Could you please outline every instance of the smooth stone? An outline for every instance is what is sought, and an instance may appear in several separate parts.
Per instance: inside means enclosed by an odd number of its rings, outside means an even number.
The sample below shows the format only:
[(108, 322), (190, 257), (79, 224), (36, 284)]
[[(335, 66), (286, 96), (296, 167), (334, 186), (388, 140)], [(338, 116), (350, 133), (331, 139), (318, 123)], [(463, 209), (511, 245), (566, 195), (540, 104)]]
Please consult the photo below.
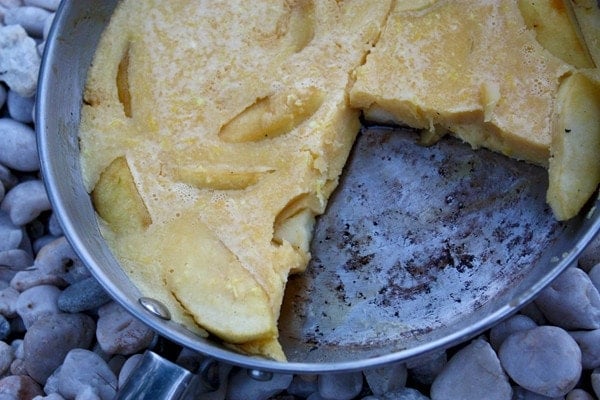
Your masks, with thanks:
[(63, 236), (63, 231), (61, 226), (55, 213), (53, 212), (50, 217), (48, 221), (48, 230), (50, 234), (51, 235), (55, 237)]
[(43, 8), (47, 10), (56, 11), (60, 3), (60, 0), (23, 0), (23, 4), (27, 6), (33, 6)]
[(447, 353), (444, 351), (437, 351), (407, 362), (408, 374), (410, 378), (422, 384), (431, 385), (437, 376), (448, 362)]
[[(0, 59), (0, 71), (4, 72), (0, 80), (5, 82), (10, 89), (15, 91), (24, 97), (29, 97), (34, 95), (37, 87), (37, 82), (41, 58), (38, 53), (35, 40), (29, 37), (23, 27), (19, 25), (8, 25), (0, 27), (0, 52), (3, 56)], [(11, 10), (6, 10), (7, 13)]]
[(120, 370), (118, 376), (118, 388), (122, 388), (131, 374), (137, 367), (144, 355), (139, 353), (131, 356), (125, 361)]
[(140, 351), (148, 347), (154, 338), (155, 334), (153, 330), (134, 317), (116, 302), (111, 302), (98, 309), (98, 317), (96, 335), (100, 347), (108, 354), (118, 354), (129, 355)]
[(577, 343), (582, 353), (582, 365), (583, 369), (594, 369), (600, 367), (600, 329), (587, 331), (574, 331), (568, 332)]
[(111, 300), (110, 296), (98, 282), (94, 277), (90, 277), (84, 279), (69, 286), (63, 290), (58, 299), (58, 307), (61, 311), (73, 313), (90, 310), (101, 306), (107, 303)]
[(412, 388), (402, 388), (392, 392), (386, 393), (376, 398), (378, 399), (385, 400), (429, 400), (429, 398), (417, 390)]
[(11, 287), (9, 287), (0, 291), (0, 314), (8, 318), (11, 318), (17, 315), (16, 307), (18, 298), (20, 294), (20, 292)]
[(599, 263), (597, 264), (596, 264), (589, 270), (588, 275), (589, 276), (592, 283), (597, 290), (600, 291), (600, 263)]
[(292, 374), (284, 374), (274, 373), (271, 379), (267, 381), (259, 381), (251, 377), (246, 369), (240, 369), (230, 378), (227, 389), (227, 394), (226, 398), (229, 400), (245, 400), (249, 399), (258, 400), (266, 400), (273, 396), (282, 392), (290, 385), (293, 378)]
[(518, 386), (514, 387), (513, 400), (564, 400), (564, 397), (560, 396), (561, 397), (550, 397), (539, 394)]
[(27, 375), (27, 371), (25, 365), (25, 363), (23, 359), (15, 358), (11, 364), (9, 370), (11, 375)]
[(287, 389), (287, 393), (299, 397), (305, 398), (318, 391), (318, 377), (315, 375), (305, 375), (299, 374), (294, 376), (290, 385)]
[(21, 293), (17, 301), (16, 310), (19, 315), (22, 319), (27, 330), (36, 321), (41, 318), (53, 314), (61, 313), (58, 307), (58, 299), (62, 291), (53, 285), (41, 285), (30, 288)]
[(10, 219), (7, 213), (3, 211), (0, 211), (0, 252), (14, 249), (18, 248), (22, 241), (24, 236), (23, 228), (16, 226)]
[(514, 381), (522, 387), (536, 393), (550, 397), (557, 397), (566, 395), (578, 382), (582, 372), (581, 351), (573, 338), (564, 330), (555, 326), (541, 326), (529, 330), (516, 332), (506, 338), (500, 349), (498, 354), (505, 371)]
[(596, 236), (581, 253), (578, 259), (578, 264), (583, 271), (588, 271), (597, 264), (600, 264), (600, 235), (596, 235)]
[(31, 180), (22, 182), (10, 190), (6, 195), (0, 206), (1, 209), (9, 214), (11, 220), (14, 224), (19, 226), (24, 225), (32, 221), (36, 218), (43, 212), (51, 209), (51, 205), (44, 185), (41, 180)]
[(0, 315), (0, 340), (4, 340), (8, 338), (12, 331), (10, 323), (4, 316)]
[(591, 281), (588, 275), (582, 270), (576, 267), (572, 267), (567, 269), (559, 276), (545, 289), (539, 294), (535, 302), (549, 322), (562, 328), (570, 330), (591, 329), (596, 329), (600, 328), (600, 294)]
[(492, 400), (510, 400), (512, 396), (512, 390), (508, 378), (502, 369), (497, 356), (489, 343), (479, 337), (453, 355), (432, 384), (430, 394), (432, 400), (460, 399), (467, 400), (477, 400), (481, 399)]
[(18, 171), (29, 172), (37, 171), (40, 167), (40, 163), (37, 150), (37, 143), (35, 131), (30, 127), (20, 122), (7, 118), (0, 118), (0, 162), (5, 166)]
[(14, 91), (10, 90), (8, 94), (7, 101), (7, 105), (10, 117), (15, 120), (24, 123), (31, 123), (33, 120), (32, 113), (34, 106), (36, 100), (32, 97), (23, 97)]
[(4, 85), (0, 83), (0, 110), (3, 107), (7, 99), (7, 91), (4, 86)]
[(28, 376), (24, 375), (11, 375), (0, 379), (0, 399), (29, 399), (36, 396), (40, 396), (44, 394), (38, 383)]
[(0, 341), (0, 376), (2, 376), (5, 372), (9, 370), (11, 364), (15, 358), (15, 352), (13, 347), (9, 344), (3, 341)]
[[(4, 187), (6, 191), (10, 190), (11, 188), (15, 186), (19, 183), (19, 179), (12, 173), (12, 171), (5, 166), (1, 164), (0, 165), (0, 181)], [(1, 122), (4, 119), (0, 119)]]
[(23, 347), (24, 351), (24, 359), (29, 375), (39, 383), (43, 383), (62, 362), (69, 351), (75, 348), (89, 348), (94, 338), (95, 328), (95, 323), (92, 318), (84, 314), (54, 314), (39, 319), (29, 328), (24, 337)]
[(117, 378), (104, 360), (94, 352), (80, 348), (76, 348), (68, 352), (61, 367), (58, 377), (58, 382), (59, 392), (66, 398), (74, 398), (81, 392), (88, 388), (92, 388), (94, 393), (102, 400), (111, 400), (115, 397), (117, 388)]
[(30, 36), (41, 38), (43, 35), (43, 30), (45, 21), (51, 14), (50, 12), (42, 8), (30, 6), (24, 6), (20, 7), (16, 7), (8, 10), (5, 15), (4, 19), (5, 25), (21, 25)]
[(15, 357), (21, 359), (25, 358), (24, 357), (23, 346), (23, 340), (21, 339), (16, 339), (11, 342), (11, 346), (14, 348), (15, 352)]
[(565, 400), (594, 400), (594, 398), (591, 394), (586, 391), (582, 389), (575, 389), (570, 392), (566, 396)]
[(403, 363), (396, 363), (394, 364), (387, 365), (377, 368), (367, 369), (363, 371), (367, 383), (374, 395), (382, 395), (385, 393), (392, 392), (405, 387), (408, 375), (406, 365)]
[(59, 375), (62, 368), (62, 363), (61, 366), (57, 367), (48, 378), (45, 383), (43, 388), (45, 393), (49, 394), (54, 393), (59, 394)]
[(497, 351), (500, 347), (503, 341), (511, 334), (518, 331), (534, 328), (538, 325), (532, 319), (524, 315), (517, 314), (499, 323), (491, 328), (489, 333), (490, 339), (490, 343), (493, 349)]
[[(53, 13), (45, 20), (43, 28), (43, 40), (42, 44), (46, 45), (44, 44), (47, 39), (55, 17), (55, 13)], [(39, 54), (43, 54), (43, 51)]]
[(15, 271), (24, 270), (32, 266), (33, 264), (33, 256), (28, 252), (21, 249), (12, 249), (10, 250), (0, 251), (0, 265), (6, 268), (9, 268)]
[(51, 393), (45, 396), (37, 396), (32, 399), (33, 400), (66, 400), (64, 397), (57, 393)]
[(116, 355), (112, 357), (107, 361), (107, 364), (113, 373), (118, 377), (120, 371), (127, 359), (127, 357), (122, 355)]
[(597, 398), (600, 398), (600, 368), (595, 368), (590, 375), (590, 382)]
[(363, 374), (360, 372), (349, 372), (345, 373), (338, 373), (324, 374), (319, 376), (318, 381), (319, 394), (326, 399), (337, 400), (349, 400), (354, 398), (361, 392), (363, 385)]

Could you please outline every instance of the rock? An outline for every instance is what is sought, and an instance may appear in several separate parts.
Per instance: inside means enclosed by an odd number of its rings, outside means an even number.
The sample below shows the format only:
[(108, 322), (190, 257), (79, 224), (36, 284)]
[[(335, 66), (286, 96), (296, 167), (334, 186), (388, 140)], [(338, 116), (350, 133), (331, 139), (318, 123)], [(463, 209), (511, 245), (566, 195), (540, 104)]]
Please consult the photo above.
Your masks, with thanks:
[(600, 294), (591, 281), (588, 275), (580, 269), (575, 267), (572, 267), (565, 270), (560, 276), (556, 278), (552, 284), (540, 293), (535, 302), (549, 322), (555, 325), (569, 330), (592, 329), (596, 329), (600, 328)]
[(570, 392), (567, 395), (565, 400), (594, 400), (594, 397), (583, 389), (575, 389)]
[[(37, 145), (35, 133), (33, 129), (26, 125), (17, 121), (6, 118), (0, 118), (0, 163), (8, 167), (18, 171), (30, 172), (39, 170), (40, 165), (37, 150)], [(4, 58), (0, 58), (0, 66), (2, 62)]]
[(61, 291), (57, 287), (49, 285), (39, 285), (26, 290), (19, 295), (16, 306), (16, 311), (22, 319), (27, 330), (36, 321), (42, 317), (54, 314), (58, 314), (60, 311), (57, 304)]
[(92, 351), (77, 348), (68, 352), (61, 367), (58, 378), (59, 393), (66, 398), (75, 398), (80, 393), (90, 388), (93, 393), (103, 400), (111, 400), (115, 397), (117, 388), (117, 378), (103, 359)]
[(600, 235), (596, 235), (596, 236), (581, 253), (578, 259), (578, 264), (583, 271), (588, 271), (597, 264), (600, 264)]
[(5, 340), (11, 333), (11, 327), (10, 323), (4, 316), (0, 315), (0, 340)]
[(33, 258), (30, 253), (21, 249), (12, 249), (10, 250), (0, 251), (0, 265), (4, 267), (12, 269), (14, 271), (23, 270), (28, 268), (32, 266), (33, 262)]
[(424, 395), (416, 389), (408, 388), (402, 388), (392, 392), (387, 393), (375, 399), (388, 400), (429, 400), (429, 397)]
[(23, 4), (27, 6), (33, 6), (43, 8), (47, 10), (56, 11), (60, 3), (60, 0), (23, 0)]
[(386, 393), (395, 391), (402, 388), (406, 385), (407, 375), (407, 369), (405, 363), (394, 363), (396, 364), (386, 365), (379, 368), (368, 369), (363, 371), (365, 377), (368, 385), (374, 395), (382, 395)]
[(73, 284), (66, 288), (60, 295), (58, 299), (58, 307), (61, 311), (66, 312), (75, 313), (94, 309), (103, 305), (109, 302), (112, 299), (94, 277), (89, 277)]
[[(9, 190), (17, 184), (19, 183), (19, 179), (6, 167), (4, 165), (0, 164), (0, 181), (3, 185), (6, 190)], [(8, 120), (10, 119), (5, 119), (3, 120)], [(1, 122), (3, 119), (1, 119), (0, 120)]]
[(5, 372), (9, 370), (11, 364), (15, 358), (15, 353), (14, 348), (10, 345), (3, 341), (0, 341), (0, 376), (2, 376)]
[(489, 333), (490, 337), (490, 343), (493, 349), (497, 351), (506, 337), (515, 332), (530, 329), (536, 327), (537, 325), (532, 319), (524, 315), (517, 314), (498, 324), (491, 328)]
[(37, 396), (32, 399), (33, 400), (66, 400), (60, 394), (56, 393), (52, 393), (45, 396)]
[(482, 339), (476, 339), (454, 355), (432, 383), (430, 395), (432, 400), (459, 399), (467, 400), (474, 399), (498, 400), (502, 399), (511, 400), (512, 390), (507, 377), (503, 371), (497, 356), (489, 343)]
[(38, 382), (43, 383), (62, 362), (69, 351), (75, 348), (87, 348), (91, 345), (94, 335), (95, 323), (89, 316), (82, 314), (54, 314), (39, 319), (29, 328), (24, 337), (23, 345), (26, 368), (30, 376)]
[(143, 357), (143, 354), (134, 354), (128, 358), (124, 363), (119, 372), (118, 377), (118, 388), (122, 388), (126, 382), (130, 375), (137, 367), (139, 363)]
[(99, 345), (107, 354), (120, 354), (127, 355), (135, 353), (149, 346), (155, 335), (154, 331), (140, 321), (135, 318), (116, 302), (111, 302), (99, 308), (96, 334)]
[(318, 387), (320, 396), (327, 399), (336, 400), (349, 400), (354, 398), (361, 392), (363, 385), (363, 374), (360, 372), (349, 372), (345, 373), (336, 373), (320, 375), (318, 379)]
[(0, 83), (0, 108), (1, 110), (6, 101), (7, 97), (7, 91), (4, 86), (4, 85)]
[(541, 326), (529, 330), (516, 332), (506, 338), (499, 351), (499, 357), (506, 372), (515, 382), (524, 388), (536, 393), (550, 397), (557, 397), (566, 395), (578, 382), (582, 372), (581, 357), (581, 352), (575, 340), (563, 329), (553, 326)]
[(447, 355), (445, 351), (439, 351), (422, 356), (410, 361), (407, 363), (408, 373), (411, 378), (420, 383), (426, 385), (431, 385), (435, 378), (445, 366), (447, 362)]
[(591, 281), (596, 289), (600, 291), (600, 263), (597, 263), (589, 270), (588, 275), (589, 276)]
[(33, 97), (23, 97), (14, 91), (10, 90), (8, 94), (7, 100), (7, 104), (10, 117), (15, 120), (24, 123), (31, 123), (33, 120), (33, 111), (35, 100)]
[(290, 385), (287, 389), (288, 393), (295, 396), (305, 398), (318, 391), (318, 377), (315, 375), (305, 375), (299, 374), (294, 376)]
[(5, 399), (30, 399), (44, 394), (40, 386), (31, 378), (25, 375), (12, 375), (2, 378), (0, 381), (0, 398)]
[(51, 209), (51, 205), (49, 201), (45, 187), (41, 180), (31, 180), (20, 183), (8, 192), (1, 204), (0, 209), (8, 213), (12, 222), (16, 225), (24, 225), (32, 221), (36, 218), (43, 212)]
[(8, 10), (5, 14), (4, 21), (6, 25), (21, 25), (30, 36), (41, 38), (43, 35), (43, 31), (45, 20), (52, 14), (48, 11), (39, 7), (27, 6), (20, 7), (16, 7)]
[(11, 364), (9, 370), (11, 375), (27, 375), (27, 371), (25, 365), (25, 363), (23, 359), (15, 358)]
[(245, 400), (249, 399), (258, 400), (266, 400), (275, 395), (282, 392), (290, 385), (293, 378), (292, 374), (282, 374), (274, 373), (271, 379), (266, 381), (260, 381), (255, 379), (248, 375), (248, 371), (243, 368), (234, 374), (229, 381), (226, 398), (229, 400)]
[(577, 343), (582, 353), (582, 367), (585, 369), (594, 369), (600, 367), (600, 329), (587, 331), (574, 331), (568, 332)]
[(35, 41), (28, 36), (24, 28), (18, 25), (8, 25), (6, 26), (0, 26), (0, 55), (0, 71), (3, 71), (0, 80), (5, 82), (11, 90), (15, 91), (20, 95), (24, 97), (34, 96), (36, 88), (41, 59), (38, 53)]
[(514, 387), (513, 400), (564, 400), (564, 397), (550, 397), (539, 394), (528, 390), (518, 386)]
[(11, 287), (9, 287), (0, 291), (0, 314), (6, 317), (11, 318), (17, 315), (16, 308), (17, 301), (20, 294), (18, 291)]

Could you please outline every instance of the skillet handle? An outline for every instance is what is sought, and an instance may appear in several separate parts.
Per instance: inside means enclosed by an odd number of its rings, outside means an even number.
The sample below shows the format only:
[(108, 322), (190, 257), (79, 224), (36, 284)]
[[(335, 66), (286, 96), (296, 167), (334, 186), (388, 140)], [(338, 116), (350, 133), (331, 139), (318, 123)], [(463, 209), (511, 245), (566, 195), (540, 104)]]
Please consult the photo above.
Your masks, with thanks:
[(198, 398), (198, 394), (210, 391), (208, 385), (204, 384), (198, 376), (183, 368), (167, 360), (151, 351), (146, 351), (136, 368), (131, 374), (115, 398), (117, 400), (153, 400), (157, 399), (172, 400), (185, 400)]

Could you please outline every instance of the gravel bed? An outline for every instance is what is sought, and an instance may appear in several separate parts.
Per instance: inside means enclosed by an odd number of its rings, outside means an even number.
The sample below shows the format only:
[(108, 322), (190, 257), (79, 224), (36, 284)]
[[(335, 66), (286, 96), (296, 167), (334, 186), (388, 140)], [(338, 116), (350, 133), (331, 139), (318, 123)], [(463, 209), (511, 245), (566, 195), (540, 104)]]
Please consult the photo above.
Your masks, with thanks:
[[(105, 293), (72, 250), (53, 214), (39, 172), (33, 117), (33, 111), (38, 68), (45, 39), (59, 0), (0, 0), (0, 399), (113, 399), (146, 349), (176, 349), (175, 362), (194, 371), (202, 363), (203, 356), (191, 350), (178, 348), (135, 319)], [(583, 400), (599, 398), (600, 392), (600, 238), (596, 238), (580, 257), (577, 264), (567, 270), (531, 304), (478, 337), (446, 351), (430, 354), (418, 360), (353, 373), (316, 375), (275, 375), (268, 381), (256, 380), (246, 370), (223, 364), (217, 365), (218, 388), (197, 397), (203, 399), (351, 400), (426, 399), (554, 399)]]

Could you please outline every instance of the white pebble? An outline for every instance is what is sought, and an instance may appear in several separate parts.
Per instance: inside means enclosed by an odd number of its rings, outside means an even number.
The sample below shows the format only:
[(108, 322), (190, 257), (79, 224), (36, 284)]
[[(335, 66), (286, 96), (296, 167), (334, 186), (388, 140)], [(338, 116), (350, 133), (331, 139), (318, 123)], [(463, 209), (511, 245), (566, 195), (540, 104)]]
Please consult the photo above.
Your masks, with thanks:
[(0, 291), (0, 314), (8, 318), (15, 317), (17, 315), (16, 308), (17, 301), (20, 294), (21, 293), (12, 287), (8, 287)]
[(324, 374), (319, 376), (318, 382), (319, 394), (326, 399), (337, 400), (349, 400), (354, 398), (361, 392), (363, 384), (363, 374), (360, 372), (346, 372), (348, 373)]
[(578, 344), (582, 354), (582, 365), (584, 369), (592, 369), (600, 367), (600, 329), (587, 331), (571, 331), (569, 333)]
[(24, 236), (23, 228), (19, 227), (12, 223), (9, 216), (6, 212), (0, 211), (0, 251), (4, 251), (18, 248), (22, 241)]
[(15, 358), (15, 353), (13, 347), (5, 342), (0, 340), (0, 376), (10, 369), (11, 364)]
[(475, 339), (465, 347), (454, 354), (432, 384), (430, 396), (432, 400), (452, 400), (456, 399), (469, 400), (510, 400), (512, 396), (512, 390), (508, 378), (502, 369), (497, 356), (489, 343), (482, 339)]
[(594, 397), (583, 389), (575, 389), (570, 392), (567, 395), (565, 400), (594, 400)]
[(40, 318), (53, 314), (58, 314), (60, 311), (57, 305), (61, 290), (54, 286), (48, 285), (42, 285), (30, 288), (21, 293), (17, 301), (16, 310), (19, 315), (22, 319), (27, 329)]
[(23, 0), (23, 4), (27, 6), (33, 6), (43, 8), (49, 10), (56, 11), (60, 3), (60, 0)]
[(154, 331), (133, 316), (124, 308), (116, 302), (111, 302), (98, 309), (98, 317), (96, 335), (100, 347), (108, 354), (118, 354), (129, 355), (140, 351), (149, 346), (155, 335)]
[(21, 25), (30, 36), (42, 38), (43, 34), (43, 30), (45, 21), (52, 14), (48, 11), (39, 7), (27, 6), (23, 6), (10, 9), (5, 13), (4, 21), (6, 25)]
[(7, 105), (10, 117), (15, 120), (24, 123), (31, 123), (33, 120), (33, 110), (35, 101), (34, 97), (25, 97), (21, 96), (15, 91), (12, 90), (8, 92), (7, 101)]
[(576, 267), (572, 267), (567, 269), (550, 284), (550, 286), (543, 290), (537, 298), (535, 302), (545, 316), (552, 324), (569, 330), (582, 329), (596, 329), (600, 328), (600, 294), (591, 281), (587, 273)]
[(41, 61), (40, 55), (38, 53), (35, 41), (28, 36), (24, 28), (19, 25), (8, 25), (0, 28), (0, 56), (0, 71), (4, 72), (0, 75), (0, 80), (6, 82), (9, 88), (14, 90), (22, 96), (27, 97), (33, 96), (36, 90), (38, 74)]
[(496, 352), (499, 349), (503, 341), (511, 334), (518, 331), (535, 328), (537, 325), (532, 319), (524, 315), (517, 314), (501, 322), (490, 329), (490, 343)]
[(514, 333), (505, 339), (498, 353), (503, 367), (509, 376), (522, 387), (536, 393), (550, 397), (557, 397), (566, 395), (578, 382), (582, 372), (581, 357), (581, 352), (575, 340), (564, 330), (555, 326), (542, 326)]
[(14, 270), (22, 270), (32, 266), (33, 262), (33, 256), (29, 253), (21, 249), (11, 249), (11, 250), (0, 251), (0, 264), (1, 266), (10, 268)]
[(5, 166), (13, 169), (19, 171), (31, 172), (39, 170), (40, 164), (37, 149), (37, 144), (35, 131), (29, 126), (14, 120), (6, 118), (0, 118), (0, 162)]
[(88, 350), (78, 348), (69, 351), (62, 365), (58, 378), (59, 392), (66, 398), (74, 398), (89, 387), (93, 389), (94, 393), (102, 400), (111, 400), (116, 396), (117, 382), (117, 378), (102, 358), (93, 352)]
[(407, 378), (407, 369), (405, 363), (394, 363), (396, 364), (387, 365), (377, 368), (368, 369), (363, 371), (365, 377), (368, 385), (374, 395), (382, 395), (386, 393), (395, 391), (405, 386)]
[(274, 373), (271, 379), (267, 381), (259, 381), (249, 376), (247, 370), (241, 369), (230, 378), (227, 390), (227, 394), (226, 398), (229, 400), (245, 400), (249, 399), (258, 400), (265, 400), (285, 390), (291, 383), (293, 376), (290, 374), (282, 374)]
[(48, 37), (48, 35), (53, 24), (54, 19), (55, 17), (55, 13), (52, 13), (46, 20), (44, 24), (43, 31), (43, 37), (44, 43)]
[(49, 201), (45, 187), (41, 180), (31, 180), (22, 182), (9, 191), (0, 205), (0, 209), (7, 212), (15, 225), (24, 225), (32, 221), (36, 218), (43, 212), (51, 209), (51, 205)]
[(32, 399), (33, 400), (66, 400), (60, 394), (56, 393), (51, 393), (45, 396), (37, 396)]
[(143, 354), (134, 354), (127, 359), (121, 368), (118, 375), (118, 388), (122, 388), (131, 374), (136, 368), (143, 357)]

